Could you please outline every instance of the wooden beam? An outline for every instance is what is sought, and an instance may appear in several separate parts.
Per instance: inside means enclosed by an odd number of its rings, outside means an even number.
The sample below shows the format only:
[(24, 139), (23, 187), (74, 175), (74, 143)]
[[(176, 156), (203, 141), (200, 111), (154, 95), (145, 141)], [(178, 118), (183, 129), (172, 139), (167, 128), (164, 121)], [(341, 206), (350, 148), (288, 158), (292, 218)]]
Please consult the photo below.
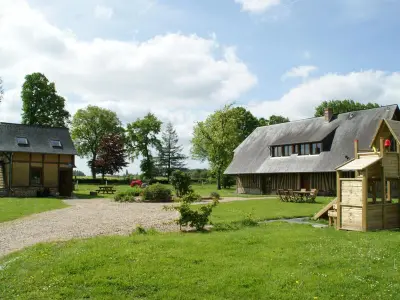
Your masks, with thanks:
[(337, 180), (337, 216), (336, 229), (340, 229), (341, 227), (342, 222), (341, 221), (341, 204), (342, 200), (341, 193), (341, 184), (340, 180), (342, 173), (342, 171), (338, 171), (336, 172), (337, 177), (336, 182)]
[(356, 138), (354, 141), (354, 158), (356, 159), (358, 158), (359, 142)]
[(368, 169), (365, 169), (364, 172), (362, 180), (362, 229), (363, 231), (367, 231), (368, 227), (368, 220), (367, 216), (368, 212)]
[(389, 180), (387, 180), (387, 199), (386, 197), (387, 202), (392, 202), (391, 191), (391, 181)]
[(380, 157), (383, 157), (384, 155), (384, 137), (380, 137)]

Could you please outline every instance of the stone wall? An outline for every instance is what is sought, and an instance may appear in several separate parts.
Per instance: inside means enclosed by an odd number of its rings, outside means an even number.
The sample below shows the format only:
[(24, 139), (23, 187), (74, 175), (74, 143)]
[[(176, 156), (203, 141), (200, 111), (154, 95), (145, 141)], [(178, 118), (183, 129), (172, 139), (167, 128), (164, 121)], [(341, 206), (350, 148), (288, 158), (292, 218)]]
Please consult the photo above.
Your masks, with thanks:
[[(12, 192), (11, 192), (10, 196), (15, 197), (36, 197), (37, 195), (37, 191), (39, 190), (43, 190), (43, 188), (39, 187), (19, 187), (17, 188), (12, 188)], [(58, 193), (58, 188), (50, 188), (49, 187), (51, 196), (56, 196)]]

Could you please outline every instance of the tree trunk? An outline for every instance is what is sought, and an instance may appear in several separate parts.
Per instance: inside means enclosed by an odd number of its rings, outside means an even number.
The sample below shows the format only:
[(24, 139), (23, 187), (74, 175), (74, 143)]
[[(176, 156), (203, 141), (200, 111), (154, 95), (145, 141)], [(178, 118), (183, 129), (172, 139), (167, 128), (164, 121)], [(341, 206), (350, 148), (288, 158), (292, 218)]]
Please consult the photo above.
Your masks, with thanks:
[(221, 190), (221, 172), (219, 169), (217, 172), (217, 189), (220, 190)]
[(93, 153), (93, 155), (91, 163), (91, 168), (92, 178), (95, 179), (96, 179), (96, 177), (95, 162), (97, 157), (96, 153)]

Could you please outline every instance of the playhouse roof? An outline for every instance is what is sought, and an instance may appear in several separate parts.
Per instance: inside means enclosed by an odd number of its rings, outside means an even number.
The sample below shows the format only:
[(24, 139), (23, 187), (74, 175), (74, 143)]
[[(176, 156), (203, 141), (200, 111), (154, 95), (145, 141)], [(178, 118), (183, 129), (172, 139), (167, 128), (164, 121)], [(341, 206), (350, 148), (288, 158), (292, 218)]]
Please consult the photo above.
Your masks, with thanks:
[(7, 123), (0, 123), (0, 152), (25, 152), (32, 153), (55, 154), (59, 154), (76, 155), (77, 153), (67, 128), (55, 128), (42, 126)]
[[(268, 126), (259, 127), (234, 150), (234, 158), (224, 174), (290, 173), (315, 172), (333, 172), (337, 166), (341, 165), (354, 156), (354, 140), (358, 138), (360, 149), (368, 149), (380, 120), (385, 119), (392, 119), (398, 109), (397, 105), (388, 105), (383, 107), (340, 114), (336, 116), (328, 123), (324, 117), (319, 117)], [(317, 155), (293, 155), (285, 157), (271, 157), (270, 146), (281, 144), (309, 143), (323, 140), (328, 136), (332, 136), (331, 151), (324, 151)]]
[(371, 155), (367, 156), (363, 156), (357, 159), (355, 159), (346, 164), (343, 165), (337, 168), (337, 170), (342, 171), (357, 171), (362, 170), (372, 165), (381, 160), (381, 159), (382, 158), (377, 155)]

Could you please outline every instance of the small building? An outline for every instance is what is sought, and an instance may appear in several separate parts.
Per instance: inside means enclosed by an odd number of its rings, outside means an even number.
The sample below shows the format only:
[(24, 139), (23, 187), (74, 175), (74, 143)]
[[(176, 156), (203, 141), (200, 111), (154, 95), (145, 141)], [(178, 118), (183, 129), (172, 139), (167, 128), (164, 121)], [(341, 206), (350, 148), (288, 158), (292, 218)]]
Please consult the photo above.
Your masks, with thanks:
[(71, 196), (73, 188), (73, 169), (75, 166), (75, 156), (77, 153), (67, 128), (54, 128), (41, 126), (6, 123), (0, 123), (0, 191), (3, 196), (31, 197), (47, 191), (50, 195)]
[[(336, 206), (333, 205), (332, 210), (328, 211), (328, 215), (336, 219), (335, 221), (337, 229), (360, 231), (400, 228), (400, 204), (398, 200), (394, 201), (393, 194), (399, 195), (398, 191), (400, 178), (400, 122), (391, 120), (382, 120), (372, 140), (370, 151), (360, 151), (358, 148), (358, 141), (354, 141), (355, 158), (336, 168), (337, 172), (337, 199)], [(343, 172), (355, 171), (355, 178), (342, 178)]]
[[(372, 139), (381, 120), (400, 120), (400, 112), (397, 105), (390, 105), (372, 109), (351, 112), (334, 115), (332, 109), (326, 108), (324, 116), (300, 120), (258, 128), (252, 133), (235, 149), (233, 159), (224, 174), (235, 175), (237, 180), (237, 192), (252, 194), (276, 194), (278, 189), (288, 189), (299, 190), (303, 188), (307, 190), (317, 189), (319, 195), (335, 195), (337, 186), (336, 173), (336, 167), (354, 158), (353, 140), (359, 140), (359, 149), (368, 151)], [(354, 177), (354, 171), (342, 172), (342, 177)]]

